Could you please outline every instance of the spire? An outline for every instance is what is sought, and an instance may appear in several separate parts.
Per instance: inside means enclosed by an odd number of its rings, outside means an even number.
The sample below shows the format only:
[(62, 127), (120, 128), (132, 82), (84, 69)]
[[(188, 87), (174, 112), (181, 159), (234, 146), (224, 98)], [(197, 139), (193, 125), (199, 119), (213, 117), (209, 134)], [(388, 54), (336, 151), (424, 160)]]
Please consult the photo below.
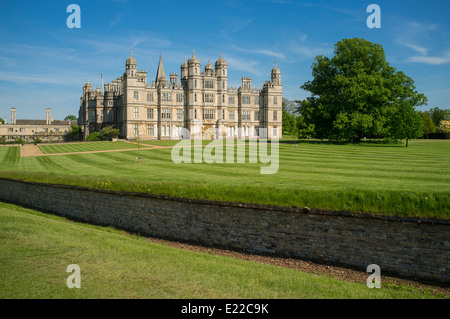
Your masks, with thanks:
[(160, 56), (159, 63), (157, 71), (156, 79), (156, 83), (163, 81), (163, 82), (167, 82), (167, 80), (165, 76), (163, 67), (162, 58), (160, 54)]

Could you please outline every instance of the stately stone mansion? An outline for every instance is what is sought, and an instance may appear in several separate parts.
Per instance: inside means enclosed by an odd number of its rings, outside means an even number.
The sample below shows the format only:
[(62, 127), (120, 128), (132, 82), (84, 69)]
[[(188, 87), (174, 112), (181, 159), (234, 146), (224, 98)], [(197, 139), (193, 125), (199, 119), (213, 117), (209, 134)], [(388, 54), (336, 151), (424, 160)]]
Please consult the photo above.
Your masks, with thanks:
[(252, 87), (251, 77), (242, 77), (242, 85), (238, 88), (228, 87), (227, 62), (220, 56), (213, 67), (209, 62), (202, 71), (199, 59), (193, 53), (192, 57), (187, 61), (182, 62), (180, 83), (177, 73), (170, 73), (168, 80), (165, 76), (162, 59), (160, 55), (155, 81), (147, 82), (147, 71), (137, 70), (137, 60), (131, 55), (126, 61), (126, 69), (124, 74), (111, 82), (104, 85), (104, 93), (99, 86), (94, 90), (89, 81), (84, 85), (79, 111), (78, 124), (82, 127), (85, 136), (100, 130), (106, 126), (114, 126), (119, 129), (122, 138), (147, 140), (154, 139), (180, 139), (182, 127), (188, 129), (192, 138), (194, 133), (199, 134), (209, 128), (214, 128), (215, 135), (206, 138), (236, 137), (241, 138), (260, 136), (264, 131), (264, 137), (270, 138), (275, 137), (281, 138), (282, 128), (282, 92), (281, 73), (276, 64), (271, 73), (271, 80), (264, 83), (262, 89)]

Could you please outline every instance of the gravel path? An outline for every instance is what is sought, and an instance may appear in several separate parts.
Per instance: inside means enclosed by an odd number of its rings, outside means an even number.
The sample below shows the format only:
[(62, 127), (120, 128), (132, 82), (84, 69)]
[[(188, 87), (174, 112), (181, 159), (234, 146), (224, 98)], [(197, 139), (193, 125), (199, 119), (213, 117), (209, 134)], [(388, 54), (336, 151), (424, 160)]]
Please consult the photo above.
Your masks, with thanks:
[(27, 144), (22, 145), (24, 146), (20, 146), (20, 156), (23, 157), (36, 156), (40, 156), (44, 155), (40, 149), (37, 145)]
[[(365, 272), (337, 266), (329, 265), (325, 265), (303, 260), (287, 258), (264, 256), (238, 252), (227, 250), (207, 247), (152, 238), (146, 238), (151, 242), (162, 244), (167, 246), (199, 252), (219, 255), (276, 266), (289, 268), (312, 274), (315, 274), (352, 282), (366, 283), (369, 274)], [(406, 286), (420, 292), (427, 291), (433, 294), (441, 294), (446, 298), (450, 298), (450, 287), (437, 285), (430, 283), (424, 283), (413, 281), (408, 279), (386, 276), (381, 273), (381, 285), (386, 284), (402, 286)]]

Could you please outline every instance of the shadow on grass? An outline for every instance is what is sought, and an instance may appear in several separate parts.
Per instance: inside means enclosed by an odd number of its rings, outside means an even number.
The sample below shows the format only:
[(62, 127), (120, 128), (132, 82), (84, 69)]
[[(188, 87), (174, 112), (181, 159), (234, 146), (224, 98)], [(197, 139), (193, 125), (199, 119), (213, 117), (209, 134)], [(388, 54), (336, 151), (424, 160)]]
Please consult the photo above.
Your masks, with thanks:
[(305, 139), (301, 139), (297, 140), (293, 139), (287, 140), (280, 140), (280, 144), (311, 144), (334, 145), (351, 145), (370, 146), (374, 147), (397, 146), (405, 146), (404, 142), (400, 141), (384, 140), (366, 140), (354, 142), (352, 141), (337, 141), (327, 140)]

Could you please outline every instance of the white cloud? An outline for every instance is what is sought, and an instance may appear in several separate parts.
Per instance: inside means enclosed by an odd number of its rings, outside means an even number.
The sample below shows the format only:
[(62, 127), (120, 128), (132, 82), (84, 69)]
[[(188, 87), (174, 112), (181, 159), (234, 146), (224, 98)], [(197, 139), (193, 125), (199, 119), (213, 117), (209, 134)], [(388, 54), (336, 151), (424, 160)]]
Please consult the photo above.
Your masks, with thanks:
[(404, 46), (414, 50), (424, 55), (427, 55), (428, 51), (428, 49), (417, 45), (412, 43), (407, 42), (401, 39), (397, 39), (397, 43), (398, 43)]
[(228, 56), (226, 60), (230, 68), (235, 70), (244, 71), (248, 72), (255, 75), (260, 76), (263, 74), (258, 66), (258, 63), (254, 61), (245, 60), (241, 58), (236, 58)]
[(442, 56), (429, 56), (423, 55), (425, 56), (414, 56), (409, 58), (404, 62), (412, 62), (423, 63), (431, 65), (441, 65), (445, 64), (450, 63), (450, 50), (449, 50)]
[(231, 49), (233, 49), (242, 52), (248, 53), (265, 55), (277, 58), (285, 58), (285, 56), (283, 53), (276, 51), (268, 49), (244, 49), (244, 48), (233, 45), (232, 44)]

